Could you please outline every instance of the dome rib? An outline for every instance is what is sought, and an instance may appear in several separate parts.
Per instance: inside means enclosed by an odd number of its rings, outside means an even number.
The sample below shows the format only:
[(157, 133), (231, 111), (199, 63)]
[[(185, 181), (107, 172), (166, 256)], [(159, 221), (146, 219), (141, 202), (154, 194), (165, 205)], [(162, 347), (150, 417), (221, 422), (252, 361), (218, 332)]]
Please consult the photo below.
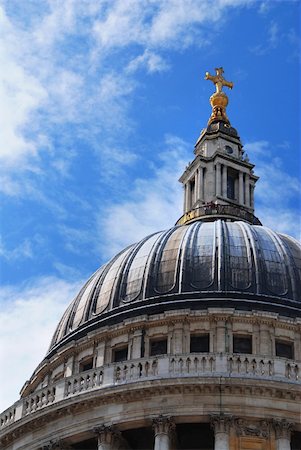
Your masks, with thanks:
[(245, 309), (252, 309), (264, 305), (266, 309), (285, 308), (293, 314), (296, 308), (301, 310), (301, 245), (296, 241), (261, 226), (247, 224), (246, 222), (229, 222), (217, 220), (213, 222), (194, 222), (150, 235), (136, 244), (128, 247), (117, 255), (108, 263), (94, 273), (65, 312), (54, 334), (50, 349), (56, 347), (70, 335), (76, 339), (77, 334), (107, 320), (117, 320), (122, 317), (140, 314), (144, 311), (156, 311), (175, 308), (191, 307), (205, 308), (211, 305), (222, 304), (229, 305), (229, 301), (233, 301), (233, 305), (239, 304)]

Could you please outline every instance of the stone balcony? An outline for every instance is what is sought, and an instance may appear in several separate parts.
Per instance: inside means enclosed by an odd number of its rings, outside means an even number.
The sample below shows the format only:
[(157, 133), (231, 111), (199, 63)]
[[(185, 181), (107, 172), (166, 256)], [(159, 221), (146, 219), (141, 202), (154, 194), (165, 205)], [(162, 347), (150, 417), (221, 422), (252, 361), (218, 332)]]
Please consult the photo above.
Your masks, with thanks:
[(180, 378), (192, 379), (199, 378), (217, 378), (222, 377), (228, 379), (234, 378), (247, 380), (278, 381), (301, 386), (301, 363), (281, 358), (268, 358), (255, 355), (250, 355), (211, 353), (193, 353), (195, 354), (171, 355), (162, 355), (155, 357), (138, 359), (109, 364), (62, 379), (50, 385), (36, 391), (32, 394), (18, 401), (0, 415), (0, 430), (51, 405), (58, 404), (64, 400), (78, 397), (89, 391), (97, 391), (107, 388), (145, 381)]

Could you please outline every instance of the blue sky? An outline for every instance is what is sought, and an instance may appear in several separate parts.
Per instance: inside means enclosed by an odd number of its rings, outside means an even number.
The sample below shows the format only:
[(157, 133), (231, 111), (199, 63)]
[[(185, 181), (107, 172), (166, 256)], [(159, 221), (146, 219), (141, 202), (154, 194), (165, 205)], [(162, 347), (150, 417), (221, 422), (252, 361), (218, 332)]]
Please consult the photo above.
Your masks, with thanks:
[(192, 160), (194, 143), (210, 115), (209, 97), (214, 91), (213, 84), (203, 79), (206, 72), (223, 65), (226, 79), (235, 83), (229, 95), (228, 115), (232, 125), (237, 129), (251, 161), (256, 164), (256, 174), (261, 177), (256, 190), (256, 214), (264, 224), (300, 239), (300, 31), (299, 27), (300, 5), (299, 1), (187, 0), (26, 0), (20, 9), (20, 0), (0, 0), (0, 176), (1, 212), (0, 366), (5, 363), (6, 370), (0, 373), (0, 411), (18, 399), (19, 390), (44, 355), (60, 316), (85, 279), (118, 250), (154, 231), (171, 227), (181, 214), (182, 193), (178, 178), (188, 162)]

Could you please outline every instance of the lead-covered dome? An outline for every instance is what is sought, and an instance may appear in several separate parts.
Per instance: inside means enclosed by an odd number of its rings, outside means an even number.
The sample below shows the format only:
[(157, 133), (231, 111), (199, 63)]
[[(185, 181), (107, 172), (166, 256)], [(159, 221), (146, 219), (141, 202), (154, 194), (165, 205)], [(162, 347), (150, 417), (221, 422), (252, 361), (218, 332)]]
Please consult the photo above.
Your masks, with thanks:
[(243, 222), (229, 222), (219, 220), (212, 222), (195, 222), (188, 225), (174, 227), (166, 231), (155, 233), (122, 251), (94, 273), (67, 309), (58, 326), (51, 343), (50, 352), (60, 344), (75, 338), (103, 324), (116, 322), (135, 315), (156, 311), (179, 308), (202, 308), (220, 305), (231, 307), (239, 306), (243, 309), (267, 308), (274, 310), (286, 309), (291, 315), (297, 309), (301, 308), (301, 246), (294, 238), (274, 232), (264, 226), (253, 226)]

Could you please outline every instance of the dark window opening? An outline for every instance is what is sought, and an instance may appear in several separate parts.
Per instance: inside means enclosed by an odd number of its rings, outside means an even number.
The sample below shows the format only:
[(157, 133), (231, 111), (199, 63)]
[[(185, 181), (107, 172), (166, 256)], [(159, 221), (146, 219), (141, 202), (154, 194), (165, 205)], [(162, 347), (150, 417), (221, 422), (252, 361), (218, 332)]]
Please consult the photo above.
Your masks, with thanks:
[(227, 198), (235, 200), (235, 178), (233, 176), (229, 175), (228, 174), (227, 181)]
[(165, 340), (158, 340), (150, 341), (150, 356), (153, 356), (163, 354), (167, 354), (167, 339), (163, 339)]
[(124, 348), (115, 349), (113, 352), (113, 362), (118, 362), (127, 360), (128, 352), (128, 348), (126, 347), (122, 347)]
[(86, 360), (80, 363), (79, 367), (79, 371), (82, 372), (90, 370), (93, 368), (93, 358), (88, 359), (90, 360)]
[(195, 335), (190, 337), (190, 352), (209, 352), (209, 334), (205, 334), (201, 335)]
[(252, 354), (252, 337), (250, 336), (233, 336), (233, 353), (239, 353)]
[(58, 373), (55, 375), (54, 376), (52, 380), (54, 382), (56, 382), (64, 377), (64, 372), (62, 371), (63, 372)]
[(301, 448), (301, 432), (295, 431), (292, 432), (291, 443), (291, 449), (294, 450), (300, 450)]
[(293, 343), (287, 343), (280, 341), (276, 341), (276, 356), (290, 359), (294, 359), (294, 354)]

